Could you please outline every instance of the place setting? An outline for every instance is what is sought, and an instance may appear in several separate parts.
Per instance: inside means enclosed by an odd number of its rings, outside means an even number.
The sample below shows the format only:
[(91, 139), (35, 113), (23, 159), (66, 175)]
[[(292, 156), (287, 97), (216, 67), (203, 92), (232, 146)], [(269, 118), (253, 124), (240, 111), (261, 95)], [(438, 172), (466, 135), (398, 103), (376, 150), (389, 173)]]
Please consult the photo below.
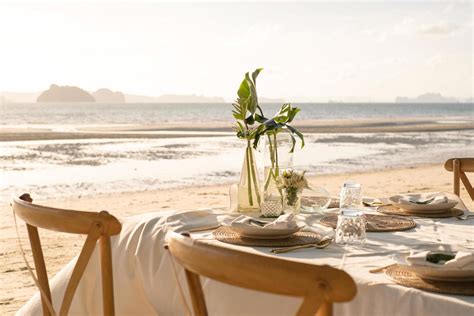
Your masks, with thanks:
[(474, 252), (458, 251), (411, 251), (410, 253), (406, 253), (393, 256), (395, 263), (388, 266), (371, 270), (368, 272), (375, 273), (384, 272), (387, 277), (396, 283), (407, 287), (411, 287), (432, 292), (447, 294), (463, 295), (474, 296)]
[(401, 194), (392, 196), (388, 199), (390, 204), (378, 206), (377, 211), (382, 214), (412, 217), (441, 218), (446, 218), (455, 217), (459, 219), (467, 219), (468, 215), (464, 218), (464, 211), (456, 208), (458, 201), (451, 198), (444, 193), (440, 192), (434, 193), (421, 193)]
[(253, 217), (245, 215), (241, 215), (234, 219), (230, 219), (223, 222), (221, 227), (213, 231), (213, 235), (216, 240), (226, 243), (245, 246), (274, 247), (283, 247), (298, 246), (310, 244), (318, 244), (322, 239), (321, 234), (306, 230), (308, 226), (293, 213), (280, 215), (277, 219)]

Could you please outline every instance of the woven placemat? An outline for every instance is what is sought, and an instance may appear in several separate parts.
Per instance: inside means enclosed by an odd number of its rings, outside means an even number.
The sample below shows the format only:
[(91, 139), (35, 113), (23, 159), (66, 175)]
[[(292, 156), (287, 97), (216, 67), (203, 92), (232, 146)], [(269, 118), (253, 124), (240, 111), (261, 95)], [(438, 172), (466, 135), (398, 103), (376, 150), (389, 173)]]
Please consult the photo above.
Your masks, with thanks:
[[(413, 220), (396, 216), (388, 215), (365, 214), (366, 222), (366, 232), (380, 232), (401, 231), (408, 230), (416, 227), (416, 224)], [(332, 214), (324, 217), (319, 222), (324, 225), (329, 227), (336, 228), (338, 215), (336, 214)]]
[(222, 226), (213, 232), (215, 239), (219, 241), (231, 244), (247, 246), (275, 247), (285, 247), (315, 243), (319, 242), (321, 239), (321, 235), (311, 232), (298, 232), (294, 234), (287, 238), (281, 239), (254, 239), (242, 237), (228, 227)]
[(428, 214), (422, 214), (409, 212), (401, 208), (391, 205), (385, 205), (377, 208), (378, 212), (388, 215), (409, 216), (417, 217), (436, 218), (446, 218), (458, 216), (463, 215), (463, 211), (455, 208), (446, 210), (442, 213)]
[(441, 281), (429, 280), (420, 278), (414, 273), (410, 271), (405, 267), (399, 265), (395, 265), (385, 269), (385, 274), (393, 281), (398, 284), (405, 286), (437, 293), (459, 295), (463, 295), (474, 296), (474, 282), (461, 282)]

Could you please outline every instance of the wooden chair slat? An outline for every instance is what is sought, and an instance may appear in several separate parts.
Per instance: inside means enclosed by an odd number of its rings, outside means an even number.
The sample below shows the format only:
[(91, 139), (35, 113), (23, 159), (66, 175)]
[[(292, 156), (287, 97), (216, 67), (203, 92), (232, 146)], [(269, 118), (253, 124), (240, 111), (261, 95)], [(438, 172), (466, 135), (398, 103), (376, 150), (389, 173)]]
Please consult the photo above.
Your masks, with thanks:
[(459, 176), (467, 191), (473, 201), (474, 201), (474, 189), (470, 182), (465, 173), (461, 173)]
[(77, 261), (69, 280), (63, 299), (60, 311), (60, 316), (64, 316), (68, 313), (70, 305), (80, 280), (86, 268), (90, 258), (95, 248), (98, 239), (101, 233), (101, 227), (97, 224), (92, 226)]

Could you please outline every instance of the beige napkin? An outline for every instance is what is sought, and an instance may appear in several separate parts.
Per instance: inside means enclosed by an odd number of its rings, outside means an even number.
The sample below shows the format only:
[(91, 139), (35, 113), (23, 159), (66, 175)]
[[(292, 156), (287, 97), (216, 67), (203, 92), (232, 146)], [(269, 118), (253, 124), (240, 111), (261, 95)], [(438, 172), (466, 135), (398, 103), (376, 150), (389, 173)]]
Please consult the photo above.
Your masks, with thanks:
[(438, 264), (432, 263), (426, 260), (427, 255), (431, 252), (428, 251), (420, 252), (415, 251), (411, 251), (409, 256), (406, 257), (406, 262), (411, 266), (423, 266), (434, 267), (442, 269), (453, 269), (470, 270), (474, 270), (474, 252), (466, 252), (458, 251), (454, 259), (447, 261), (443, 264)]
[(427, 205), (434, 205), (448, 203), (448, 199), (447, 196), (442, 193), (436, 193), (434, 194), (420, 194), (419, 196), (409, 195), (401, 196), (399, 199), (399, 203), (404, 204), (412, 204), (421, 201), (425, 201), (434, 198), (433, 200), (428, 203), (424, 204)]
[(263, 229), (284, 229), (295, 228), (297, 225), (296, 217), (293, 213), (289, 213), (280, 216), (274, 221), (260, 226), (255, 224), (255, 221), (261, 221), (253, 217), (242, 215), (233, 220), (230, 224), (230, 226), (235, 227), (259, 227)]

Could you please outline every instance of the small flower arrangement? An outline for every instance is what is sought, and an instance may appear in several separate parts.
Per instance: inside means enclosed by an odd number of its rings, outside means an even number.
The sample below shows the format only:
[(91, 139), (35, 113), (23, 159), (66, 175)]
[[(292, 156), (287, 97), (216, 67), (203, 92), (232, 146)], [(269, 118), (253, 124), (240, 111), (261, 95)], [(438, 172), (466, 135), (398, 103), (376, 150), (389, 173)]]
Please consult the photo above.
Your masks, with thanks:
[(285, 191), (286, 195), (286, 201), (287, 205), (291, 206), (295, 206), (297, 201), (298, 201), (299, 195), (305, 188), (309, 188), (307, 180), (305, 176), (305, 171), (299, 172), (289, 169), (291, 170), (286, 170), (278, 177), (276, 182), (278, 189)]

